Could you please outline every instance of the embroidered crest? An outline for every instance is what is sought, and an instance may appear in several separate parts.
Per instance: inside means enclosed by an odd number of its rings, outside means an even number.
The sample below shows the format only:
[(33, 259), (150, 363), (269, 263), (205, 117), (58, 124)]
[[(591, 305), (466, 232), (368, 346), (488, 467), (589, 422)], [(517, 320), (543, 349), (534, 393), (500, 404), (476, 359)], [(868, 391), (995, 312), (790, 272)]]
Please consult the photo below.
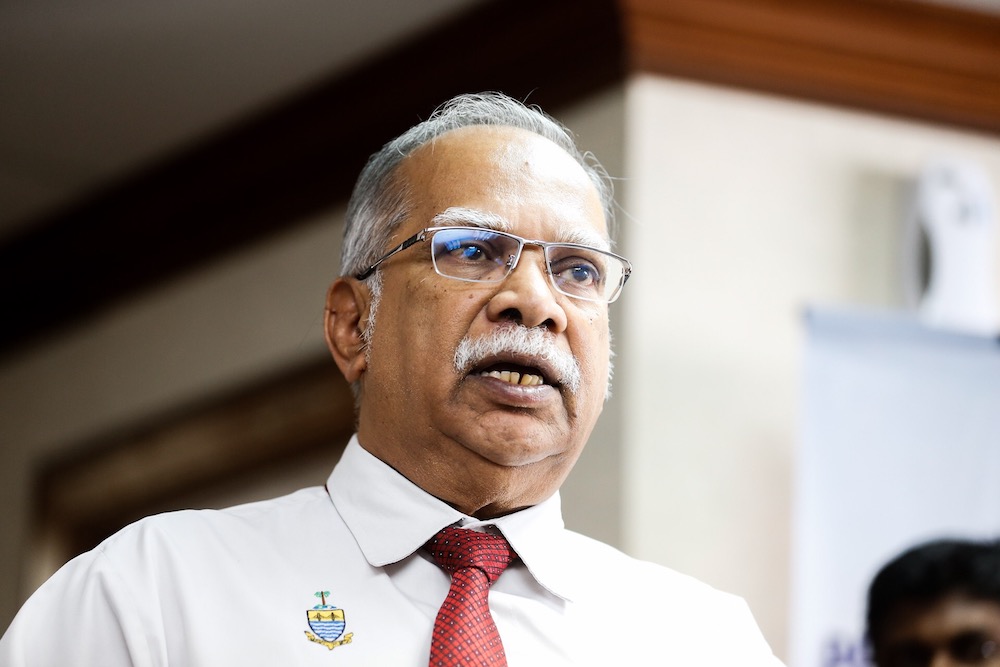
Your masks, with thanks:
[(317, 591), (314, 595), (320, 599), (320, 603), (307, 611), (307, 621), (311, 631), (305, 631), (306, 638), (311, 641), (326, 647), (330, 650), (341, 645), (351, 643), (354, 633), (343, 634), (346, 627), (345, 611), (326, 603), (326, 598), (330, 595), (330, 591)]

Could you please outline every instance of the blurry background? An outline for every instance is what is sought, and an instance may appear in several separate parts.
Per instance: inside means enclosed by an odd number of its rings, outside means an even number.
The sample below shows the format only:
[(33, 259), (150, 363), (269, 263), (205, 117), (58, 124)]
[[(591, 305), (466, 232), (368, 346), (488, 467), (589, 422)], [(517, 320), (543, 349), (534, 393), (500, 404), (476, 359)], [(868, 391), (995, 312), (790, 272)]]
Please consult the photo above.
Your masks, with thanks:
[(57, 565), (124, 523), (151, 511), (194, 506), (221, 506), (323, 482), (351, 431), (351, 400), (323, 344), (320, 324), (325, 288), (337, 273), (342, 207), (365, 157), (454, 93), (496, 89), (539, 104), (572, 128), (618, 180), (620, 250), (636, 264), (636, 275), (614, 310), (617, 349), (615, 394), (563, 496), (568, 525), (746, 597), (779, 656), (787, 653), (794, 480), (804, 337), (803, 308), (819, 303), (902, 310), (903, 230), (911, 184), (929, 159), (953, 154), (977, 163), (1000, 189), (1000, 6), (993, 0), (924, 3), (913, 0), (539, 0), (531, 3), (490, 0), (141, 3), (106, 0), (72, 3), (39, 0), (0, 5), (0, 503), (0, 627), (5, 627), (21, 602)]

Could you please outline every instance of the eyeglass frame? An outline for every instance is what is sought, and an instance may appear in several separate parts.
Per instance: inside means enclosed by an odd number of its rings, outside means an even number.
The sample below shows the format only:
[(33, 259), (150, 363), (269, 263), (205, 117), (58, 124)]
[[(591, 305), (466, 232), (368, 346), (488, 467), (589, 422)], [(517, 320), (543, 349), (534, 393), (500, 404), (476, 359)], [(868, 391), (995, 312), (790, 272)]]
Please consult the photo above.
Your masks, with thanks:
[[(884, 661), (889, 665), (901, 664), (906, 665), (931, 665), (938, 651), (945, 651), (951, 660), (963, 665), (978, 665), (995, 664), (996, 659), (1000, 657), (1000, 644), (988, 633), (978, 630), (966, 630), (937, 645), (919, 640), (904, 641), (880, 648), (881, 657), (880, 664)], [(975, 653), (968, 652), (974, 648)]]
[[(474, 231), (486, 231), (512, 238), (518, 242), (517, 254), (506, 262), (507, 270), (503, 277), (498, 280), (478, 280), (458, 277), (441, 273), (432, 257), (435, 273), (445, 278), (467, 282), (490, 284), (502, 283), (517, 267), (525, 246), (534, 246), (542, 249), (545, 260), (545, 272), (549, 277), (550, 282), (556, 291), (571, 298), (594, 303), (612, 303), (618, 299), (631, 274), (632, 265), (626, 258), (610, 251), (578, 243), (555, 242), (527, 239), (512, 233), (491, 228), (462, 225), (428, 226), (408, 238), (382, 256), (366, 269), (354, 275), (357, 280), (362, 281), (372, 276), (382, 263), (397, 254), (416, 244), (427, 240), (440, 231), (463, 229)], [(569, 293), (560, 289), (552, 272), (547, 252), (548, 247), (560, 247), (577, 248), (596, 252), (610, 256), (620, 261), (623, 266), (623, 275), (610, 299), (592, 299)]]

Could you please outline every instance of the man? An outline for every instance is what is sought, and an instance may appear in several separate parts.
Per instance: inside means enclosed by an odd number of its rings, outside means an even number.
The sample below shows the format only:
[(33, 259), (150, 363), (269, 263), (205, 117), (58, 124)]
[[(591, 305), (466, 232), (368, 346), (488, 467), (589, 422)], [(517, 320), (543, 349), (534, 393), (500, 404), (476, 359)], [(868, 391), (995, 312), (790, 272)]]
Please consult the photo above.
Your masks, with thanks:
[(613, 206), (608, 178), (579, 152), (567, 132), (551, 119), (500, 94), (459, 97), (374, 155), (360, 177), (348, 209), (341, 275), (328, 290), (325, 333), (334, 360), (356, 392), (358, 429), (325, 487), (221, 512), (180, 512), (138, 522), (65, 567), (29, 601), (0, 647), (3, 665), (93, 664), (180, 665), (468, 665), (778, 665), (742, 601), (659, 566), (641, 562), (563, 528), (557, 491), (579, 456), (610, 391), (609, 303), (617, 298), (631, 271), (628, 261), (612, 252), (609, 228)]
[(943, 667), (967, 665), (1000, 666), (1000, 541), (978, 542), (959, 540), (937, 540), (913, 547), (886, 564), (874, 578), (869, 588), (866, 635), (872, 661), (878, 667)]

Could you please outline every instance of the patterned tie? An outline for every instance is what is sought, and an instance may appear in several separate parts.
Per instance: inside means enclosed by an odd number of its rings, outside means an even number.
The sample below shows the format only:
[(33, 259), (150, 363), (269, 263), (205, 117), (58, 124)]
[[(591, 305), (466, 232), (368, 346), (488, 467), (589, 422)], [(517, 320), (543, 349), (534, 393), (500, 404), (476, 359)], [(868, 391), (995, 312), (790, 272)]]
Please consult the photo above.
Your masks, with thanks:
[(432, 636), (429, 667), (485, 666), (506, 667), (506, 656), (495, 624), (489, 610), (488, 601), (489, 588), (516, 556), (503, 536), (446, 526), (427, 543), (426, 547), (439, 566), (453, 575), (449, 592), (437, 615)]

